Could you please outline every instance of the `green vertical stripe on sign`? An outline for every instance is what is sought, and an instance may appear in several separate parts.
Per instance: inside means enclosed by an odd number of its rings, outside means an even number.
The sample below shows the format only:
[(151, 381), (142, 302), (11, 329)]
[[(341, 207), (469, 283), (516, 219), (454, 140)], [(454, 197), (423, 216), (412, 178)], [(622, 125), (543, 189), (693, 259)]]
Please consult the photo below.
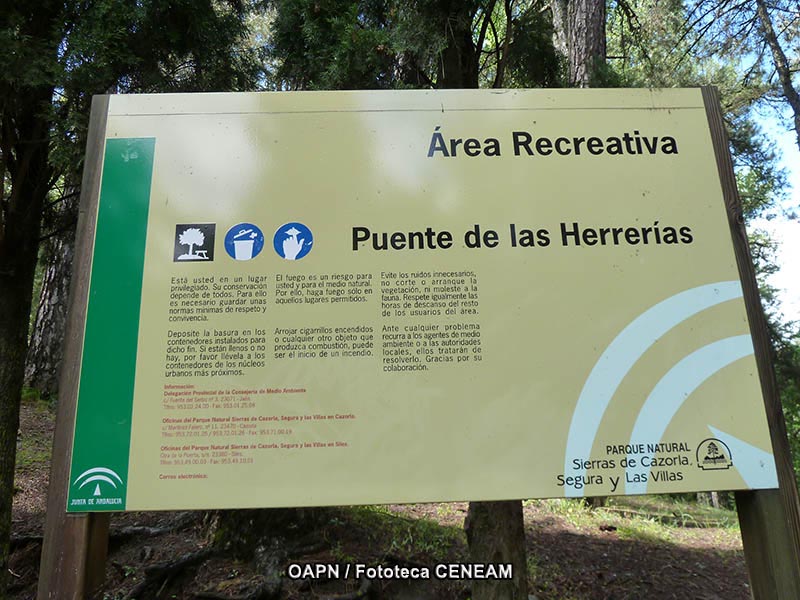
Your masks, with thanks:
[(84, 339), (67, 508), (68, 512), (123, 510), (125, 505), (143, 271), (155, 138), (122, 138), (107, 140), (102, 174)]

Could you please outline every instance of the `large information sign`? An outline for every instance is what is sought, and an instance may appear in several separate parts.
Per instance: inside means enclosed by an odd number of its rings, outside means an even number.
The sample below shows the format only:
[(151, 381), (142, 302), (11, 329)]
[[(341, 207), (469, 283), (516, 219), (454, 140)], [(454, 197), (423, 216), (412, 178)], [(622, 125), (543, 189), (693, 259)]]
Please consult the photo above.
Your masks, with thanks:
[(778, 487), (750, 333), (701, 90), (504, 91), (291, 93), (116, 96), (109, 98), (85, 329), (68, 511), (293, 506), (625, 494)]

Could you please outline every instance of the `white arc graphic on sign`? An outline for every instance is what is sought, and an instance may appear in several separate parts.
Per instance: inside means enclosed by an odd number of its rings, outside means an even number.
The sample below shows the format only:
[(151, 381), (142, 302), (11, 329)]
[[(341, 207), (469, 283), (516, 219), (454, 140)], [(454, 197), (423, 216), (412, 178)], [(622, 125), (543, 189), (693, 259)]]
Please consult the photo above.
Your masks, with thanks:
[(773, 455), (709, 425), (708, 428), (716, 438), (724, 442), (730, 450), (733, 465), (742, 477), (749, 489), (770, 489), (779, 487), (776, 469)]
[[(631, 322), (615, 337), (602, 354), (591, 371), (579, 396), (569, 429), (564, 464), (564, 473), (581, 476), (585, 474), (585, 469), (572, 469), (572, 459), (587, 459), (590, 455), (601, 420), (617, 388), (633, 366), (650, 347), (667, 332), (685, 320), (708, 308), (743, 295), (740, 281), (723, 281), (690, 289), (668, 298), (653, 306)], [(579, 497), (584, 495), (583, 489), (565, 488), (565, 497)]]
[[(117, 487), (117, 482), (123, 484), (121, 477), (114, 471), (108, 468), (102, 467), (95, 467), (85, 471), (78, 476), (73, 483), (75, 486), (79, 481), (83, 480), (79, 486), (79, 490), (91, 482), (104, 482), (110, 484), (115, 490)], [(99, 483), (97, 483), (95, 490), (94, 495), (99, 495)]]
[[(649, 395), (642, 408), (634, 425), (630, 440), (631, 445), (658, 443), (675, 415), (691, 394), (710, 377), (733, 362), (753, 353), (752, 340), (748, 334), (724, 339), (705, 346), (688, 355), (680, 361), (658, 382)], [(641, 465), (639, 461), (644, 456), (654, 457), (655, 451), (640, 455), (631, 454), (627, 458), (637, 460), (637, 467), (627, 467), (625, 490), (627, 494), (642, 494), (646, 493), (650, 467)], [(647, 477), (633, 477), (634, 473), (643, 474)]]
[(78, 489), (82, 488), (89, 483), (97, 481), (100, 481), (108, 483), (113, 487), (116, 488), (117, 486), (116, 482), (109, 478), (103, 475), (94, 475), (87, 478), (82, 482)]

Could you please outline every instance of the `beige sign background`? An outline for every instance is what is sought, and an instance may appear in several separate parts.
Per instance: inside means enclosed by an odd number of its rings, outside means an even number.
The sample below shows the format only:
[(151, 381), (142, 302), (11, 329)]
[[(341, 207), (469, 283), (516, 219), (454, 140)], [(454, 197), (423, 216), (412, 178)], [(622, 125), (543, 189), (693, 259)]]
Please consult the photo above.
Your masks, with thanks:
[[(83, 488), (88, 496), (120, 498), (115, 508), (135, 509), (288, 506), (597, 495), (778, 487), (745, 310), (700, 90), (229, 94), (111, 97), (106, 138), (124, 143), (152, 140), (152, 180), (141, 242), (143, 257), (127, 475), (100, 464), (73, 465), (73, 480), (107, 476)], [(139, 154), (129, 150), (113, 160), (136, 161)], [(115, 199), (101, 190), (101, 211)], [(95, 427), (114, 429), (100, 417)]]

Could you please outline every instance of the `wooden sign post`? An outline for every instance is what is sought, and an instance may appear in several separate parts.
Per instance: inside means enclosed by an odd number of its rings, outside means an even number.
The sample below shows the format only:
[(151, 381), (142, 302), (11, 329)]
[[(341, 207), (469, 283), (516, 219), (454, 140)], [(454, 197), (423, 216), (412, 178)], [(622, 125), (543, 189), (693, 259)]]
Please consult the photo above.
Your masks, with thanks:
[(84, 171), (82, 181), (80, 211), (76, 235), (76, 248), (70, 294), (67, 328), (59, 389), (58, 410), (53, 448), (37, 599), (42, 600), (68, 599), (82, 600), (103, 584), (108, 541), (109, 513), (85, 513), (68, 515), (66, 511), (67, 496), (70, 480), (71, 453), (76, 413), (83, 340), (90, 280), (90, 268), (99, 193), (108, 101), (108, 96), (95, 96), (93, 100)]
[(754, 599), (800, 598), (800, 503), (786, 429), (772, 362), (772, 348), (748, 244), (743, 215), (728, 145), (728, 138), (721, 112), (719, 95), (715, 87), (707, 86), (702, 88), (726, 206), (751, 329), (780, 486), (778, 490), (758, 490), (740, 491), (735, 494), (745, 554)]

